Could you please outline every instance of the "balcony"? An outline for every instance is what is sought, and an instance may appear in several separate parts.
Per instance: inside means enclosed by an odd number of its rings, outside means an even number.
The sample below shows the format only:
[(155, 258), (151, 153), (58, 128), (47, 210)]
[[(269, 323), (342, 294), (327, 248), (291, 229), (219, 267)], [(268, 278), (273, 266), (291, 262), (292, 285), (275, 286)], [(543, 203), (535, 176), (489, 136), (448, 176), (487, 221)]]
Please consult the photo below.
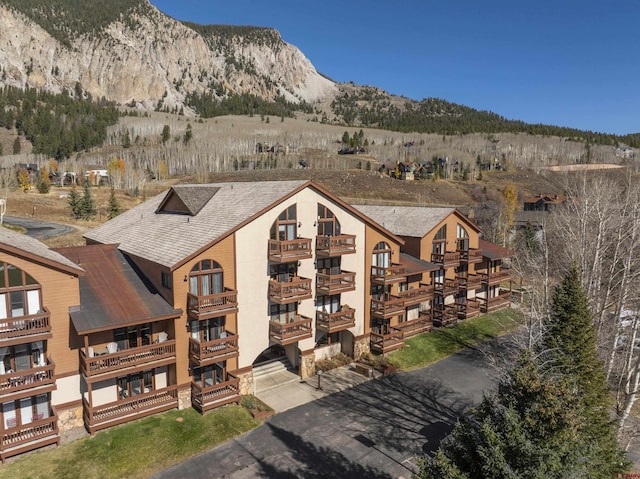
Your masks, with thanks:
[(187, 293), (187, 309), (190, 316), (198, 320), (230, 314), (237, 312), (237, 291), (225, 287), (225, 292), (202, 296), (195, 295), (191, 293)]
[(390, 296), (384, 300), (371, 299), (371, 316), (378, 318), (389, 318), (405, 313), (405, 306), (404, 299), (394, 296)]
[(401, 323), (393, 327), (396, 330), (402, 332), (402, 340), (431, 331), (433, 327), (433, 323), (431, 317), (430, 311), (420, 312), (419, 318)]
[(406, 281), (406, 267), (399, 265), (393, 265), (389, 267), (372, 266), (371, 271), (371, 279), (374, 284), (386, 285)]
[(416, 305), (428, 300), (432, 300), (434, 296), (434, 286), (421, 284), (418, 288), (410, 287), (408, 290), (399, 292), (398, 297), (404, 300), (405, 307), (410, 306)]
[(316, 311), (316, 328), (329, 334), (337, 332), (351, 328), (355, 326), (355, 309), (344, 306), (342, 310), (332, 313), (328, 313), (321, 311)]
[(301, 340), (307, 339), (312, 337), (312, 319), (299, 315), (298, 314), (293, 322), (282, 323), (275, 321), (269, 321), (269, 329), (270, 339), (274, 342), (283, 346), (294, 343)]
[[(50, 322), (50, 312), (44, 307), (44, 311), (35, 315), (23, 316), (16, 318), (8, 318), (0, 319), (0, 340), (19, 338), (27, 336), (46, 335), (50, 336), (51, 331)], [(47, 338), (38, 338), (34, 337), (33, 339), (29, 338), (29, 342)]]
[(312, 298), (312, 280), (307, 278), (292, 276), (288, 282), (282, 282), (275, 280), (269, 280), (269, 301), (279, 304), (288, 304), (296, 301), (300, 301)]
[(441, 283), (434, 283), (434, 289), (435, 293), (439, 295), (445, 297), (457, 293), (459, 288), (459, 284), (457, 280), (446, 280)]
[(269, 240), (268, 247), (268, 255), (269, 261), (277, 263), (285, 263), (310, 258), (312, 257), (312, 240), (307, 238), (298, 238), (291, 240)]
[(387, 334), (383, 334), (372, 332), (370, 334), (370, 350), (379, 354), (384, 354), (403, 347), (404, 345), (403, 332), (394, 330)]
[(336, 236), (316, 236), (316, 256), (323, 258), (342, 256), (340, 255), (355, 253), (356, 250), (355, 245), (355, 235), (340, 235)]
[(444, 268), (448, 268), (458, 266), (460, 263), (460, 252), (445, 252), (444, 254), (436, 253), (431, 253), (431, 262), (433, 263), (442, 264)]
[(356, 290), (355, 289), (355, 273), (351, 272), (342, 271), (338, 274), (330, 274), (318, 273), (316, 276), (316, 290), (318, 294), (333, 295)]
[(33, 415), (33, 421), (29, 423), (21, 425), (15, 425), (7, 427), (0, 433), (0, 457), (3, 463), (9, 457), (53, 444), (59, 445), (60, 441), (59, 431), (57, 423), (58, 417), (53, 407), (51, 407), (48, 418), (40, 418), (38, 414)]
[(479, 263), (483, 261), (483, 257), (482, 250), (473, 248), (468, 249), (470, 250), (463, 250), (459, 251), (460, 257), (461, 262), (470, 263)]
[(474, 290), (480, 288), (482, 281), (482, 275), (474, 274), (462, 274), (455, 276), (458, 281), (461, 289), (470, 290)]
[(444, 327), (458, 323), (457, 322), (458, 316), (456, 307), (452, 305), (441, 305), (433, 309), (432, 313), (433, 321), (433, 325), (437, 327)]
[(226, 337), (204, 342), (201, 342), (193, 338), (189, 338), (189, 352), (191, 360), (199, 365), (223, 361), (238, 356), (238, 336), (230, 332), (226, 332)]
[(191, 384), (191, 399), (193, 407), (202, 413), (229, 403), (235, 402), (239, 402), (240, 398), (239, 389), (239, 384), (240, 380), (231, 374), (227, 374), (227, 381), (217, 384), (207, 386), (203, 386), (193, 382)]
[(479, 316), (481, 313), (481, 305), (480, 301), (476, 300), (468, 300), (464, 301), (456, 301), (455, 305), (457, 312), (458, 320), (462, 320), (469, 319)]
[(496, 272), (486, 273), (482, 275), (482, 282), (488, 285), (497, 285), (503, 282), (510, 281), (511, 277), (510, 271), (506, 270), (502, 270)]
[[(0, 396), (2, 396), (29, 389), (55, 385), (55, 378), (54, 374), (55, 364), (49, 358), (46, 365), (33, 368), (0, 375)], [(41, 391), (34, 391), (33, 394), (37, 394)], [(55, 386), (48, 389), (53, 390)]]
[(101, 380), (106, 378), (102, 377), (110, 373), (123, 374), (123, 370), (130, 370), (125, 373), (144, 368), (156, 367), (168, 364), (174, 363), (176, 359), (176, 340), (169, 340), (161, 343), (155, 343), (150, 345), (103, 354), (96, 347), (93, 357), (87, 355), (84, 347), (80, 351), (80, 361), (82, 374), (87, 378), (97, 377)]
[(91, 408), (86, 398), (83, 399), (84, 419), (86, 429), (92, 434), (100, 430), (154, 414), (172, 409), (178, 408), (178, 399), (177, 386), (169, 386), (169, 387), (152, 391)]
[(481, 311), (484, 313), (488, 313), (511, 306), (511, 291), (501, 291), (497, 297), (491, 298), (486, 299), (484, 303), (481, 307)]

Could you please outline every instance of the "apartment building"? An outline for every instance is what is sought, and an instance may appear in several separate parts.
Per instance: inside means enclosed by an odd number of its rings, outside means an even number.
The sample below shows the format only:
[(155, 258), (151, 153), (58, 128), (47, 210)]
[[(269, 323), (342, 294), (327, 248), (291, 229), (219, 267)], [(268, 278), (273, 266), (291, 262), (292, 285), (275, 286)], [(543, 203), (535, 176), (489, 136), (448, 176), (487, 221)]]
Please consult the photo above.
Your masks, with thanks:
[[(2, 389), (2, 458), (59, 441), (58, 427), (76, 425), (79, 417), (89, 433), (172, 408), (193, 407), (203, 413), (254, 392), (253, 368), (274, 357), (286, 358), (303, 379), (315, 373), (315, 362), (340, 352), (356, 358), (368, 351), (386, 353), (402, 346), (408, 337), (510, 304), (507, 292), (500, 286), (509, 279), (501, 264), (511, 254), (503, 248), (481, 241), (478, 228), (456, 209), (361, 206), (349, 205), (316, 183), (305, 181), (178, 185), (85, 234), (87, 246), (50, 250), (36, 241), (8, 232), (1, 237), (5, 279), (5, 324), (0, 319), (0, 336), (5, 374), (0, 374)], [(52, 424), (45, 441), (9, 445), (37, 419)], [(27, 367), (14, 359), (25, 355), (24, 344), (30, 359), (28, 374), (49, 378), (37, 386), (13, 373)], [(45, 311), (49, 315), (45, 331), (29, 325), (26, 339), (15, 323), (21, 320), (34, 324)], [(28, 308), (21, 311), (11, 293), (22, 290)], [(30, 397), (32, 414), (13, 413), (27, 407), (26, 397)], [(65, 412), (65, 420), (56, 420), (56, 410)], [(22, 271), (20, 285), (14, 272), (11, 267)], [(39, 415), (46, 397), (48, 413)]]

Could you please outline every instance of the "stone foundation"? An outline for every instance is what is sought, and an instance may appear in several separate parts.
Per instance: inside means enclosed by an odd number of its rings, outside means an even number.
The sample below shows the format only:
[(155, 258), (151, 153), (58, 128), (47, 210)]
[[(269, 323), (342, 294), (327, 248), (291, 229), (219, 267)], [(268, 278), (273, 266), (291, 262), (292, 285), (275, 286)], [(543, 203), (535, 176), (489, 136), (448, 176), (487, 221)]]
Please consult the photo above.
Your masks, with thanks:
[(370, 353), (370, 337), (369, 334), (355, 338), (354, 339), (354, 359), (359, 359), (362, 355)]
[(66, 409), (61, 411), (57, 411), (58, 415), (58, 427), (61, 433), (79, 428), (84, 429), (83, 414), (83, 409), (81, 406), (76, 408)]
[(187, 388), (185, 389), (178, 389), (178, 409), (180, 410), (192, 407), (191, 398), (191, 388)]
[(239, 378), (239, 393), (242, 395), (250, 395), (254, 393), (254, 385), (253, 372), (254, 371), (250, 370), (245, 373), (237, 374), (236, 377)]
[(315, 361), (315, 356), (312, 349), (311, 354), (301, 356), (301, 360), (299, 370), (301, 378), (305, 379), (312, 376), (316, 374)]

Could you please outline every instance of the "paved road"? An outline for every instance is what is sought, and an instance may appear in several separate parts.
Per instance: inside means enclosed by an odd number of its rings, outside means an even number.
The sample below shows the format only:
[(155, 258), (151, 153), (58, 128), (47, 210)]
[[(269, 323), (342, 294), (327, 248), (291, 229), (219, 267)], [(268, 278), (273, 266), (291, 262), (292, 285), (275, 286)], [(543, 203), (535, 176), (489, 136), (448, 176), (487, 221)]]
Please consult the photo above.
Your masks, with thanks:
[(4, 216), (3, 221), (8, 224), (21, 227), (26, 229), (26, 235), (39, 240), (43, 240), (66, 234), (74, 230), (71, 226), (53, 223), (35, 219), (9, 216)]
[[(192, 479), (225, 477), (234, 479), (265, 478), (410, 478), (415, 467), (415, 456), (433, 450), (461, 416), (480, 400), (484, 391), (495, 388), (496, 371), (488, 364), (487, 355), (477, 350), (469, 349), (425, 369), (400, 373), (367, 382), (351, 389), (328, 396), (273, 416), (257, 429), (154, 476), (158, 479), (188, 478)], [(495, 344), (491, 347), (495, 354), (504, 348)]]

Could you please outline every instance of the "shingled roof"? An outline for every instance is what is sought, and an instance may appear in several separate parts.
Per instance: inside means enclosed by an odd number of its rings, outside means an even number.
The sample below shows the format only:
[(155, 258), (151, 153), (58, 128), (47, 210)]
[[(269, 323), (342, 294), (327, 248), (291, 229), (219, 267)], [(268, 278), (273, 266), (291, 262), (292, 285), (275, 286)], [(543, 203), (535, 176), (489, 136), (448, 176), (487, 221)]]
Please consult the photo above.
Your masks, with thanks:
[(10, 254), (24, 257), (32, 261), (44, 263), (49, 266), (80, 275), (83, 273), (83, 269), (62, 255), (50, 249), (46, 245), (35, 239), (20, 233), (15, 232), (0, 226), (0, 250), (3, 250)]
[(71, 319), (77, 332), (82, 334), (166, 319), (179, 317), (183, 311), (171, 307), (144, 277), (118, 249), (116, 245), (93, 245), (63, 248), (56, 251), (83, 267), (85, 274), (79, 281), (81, 306), (70, 310)]
[(400, 206), (358, 205), (352, 205), (358, 210), (398, 236), (413, 237), (422, 237), (434, 228), (449, 215), (457, 211), (455, 208), (447, 207), (422, 207)]

